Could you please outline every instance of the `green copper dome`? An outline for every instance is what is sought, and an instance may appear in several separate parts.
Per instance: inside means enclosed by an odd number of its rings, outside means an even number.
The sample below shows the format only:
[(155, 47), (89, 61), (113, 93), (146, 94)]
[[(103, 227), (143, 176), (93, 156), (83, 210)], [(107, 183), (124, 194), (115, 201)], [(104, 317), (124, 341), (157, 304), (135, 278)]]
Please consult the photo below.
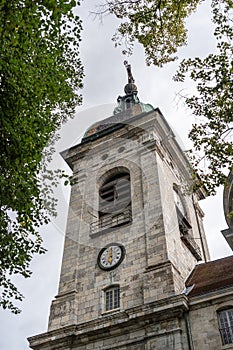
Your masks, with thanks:
[(125, 123), (129, 119), (134, 116), (138, 115), (144, 112), (149, 112), (154, 110), (153, 106), (149, 104), (145, 104), (140, 101), (137, 95), (137, 87), (135, 83), (133, 76), (132, 77), (131, 67), (126, 60), (124, 63), (127, 69), (128, 81), (124, 89), (125, 95), (123, 96), (118, 96), (117, 101), (117, 105), (113, 112), (113, 116), (97, 122), (91, 125), (86, 131), (83, 137), (82, 141), (84, 141), (88, 138), (95, 134), (98, 134), (104, 130), (109, 128), (115, 126), (120, 123)]

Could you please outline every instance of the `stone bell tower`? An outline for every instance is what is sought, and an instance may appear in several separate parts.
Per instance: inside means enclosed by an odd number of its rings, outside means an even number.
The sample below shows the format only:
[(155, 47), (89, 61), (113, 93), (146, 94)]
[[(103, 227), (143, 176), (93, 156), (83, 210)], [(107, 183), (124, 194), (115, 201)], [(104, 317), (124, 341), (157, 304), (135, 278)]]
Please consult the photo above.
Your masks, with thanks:
[(187, 338), (185, 334), (183, 316), (187, 309), (187, 298), (182, 292), (185, 287), (185, 280), (198, 261), (207, 261), (209, 257), (202, 221), (203, 214), (197, 202), (205, 197), (204, 191), (200, 190), (195, 194), (190, 193), (192, 177), (189, 163), (174, 134), (159, 109), (140, 102), (137, 95), (137, 90), (129, 64), (125, 62), (128, 75), (128, 83), (125, 87), (125, 96), (118, 96), (118, 104), (112, 116), (93, 125), (86, 131), (81, 143), (63, 152), (62, 156), (73, 171), (74, 181), (72, 186), (58, 296), (52, 301), (48, 332), (29, 338), (31, 349), (73, 349), (77, 350), (92, 349), (128, 349), (132, 350), (153, 349), (165, 350), (170, 349), (187, 349)]

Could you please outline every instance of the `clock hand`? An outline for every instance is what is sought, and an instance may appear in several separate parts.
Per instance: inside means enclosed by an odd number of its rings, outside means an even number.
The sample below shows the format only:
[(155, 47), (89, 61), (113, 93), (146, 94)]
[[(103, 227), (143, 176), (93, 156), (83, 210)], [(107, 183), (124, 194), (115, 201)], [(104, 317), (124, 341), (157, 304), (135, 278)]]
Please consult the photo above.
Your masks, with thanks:
[(112, 253), (112, 247), (110, 247), (109, 250), (108, 258), (108, 262), (111, 264), (113, 260)]

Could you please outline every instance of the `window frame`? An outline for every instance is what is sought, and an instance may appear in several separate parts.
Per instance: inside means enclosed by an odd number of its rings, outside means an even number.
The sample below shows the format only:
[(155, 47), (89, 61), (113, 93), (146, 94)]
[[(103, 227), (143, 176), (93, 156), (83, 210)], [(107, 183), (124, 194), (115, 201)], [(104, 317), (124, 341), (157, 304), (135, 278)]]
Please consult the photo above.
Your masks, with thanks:
[(117, 283), (116, 285), (113, 285), (109, 286), (103, 290), (103, 305), (104, 313), (108, 313), (118, 311), (120, 310), (121, 299), (120, 296), (120, 287)]
[[(224, 346), (226, 346), (230, 344), (233, 344), (233, 305), (232, 307), (226, 308), (218, 311), (217, 314), (219, 330), (221, 338), (222, 344)], [(227, 326), (226, 328), (225, 323), (226, 321)]]

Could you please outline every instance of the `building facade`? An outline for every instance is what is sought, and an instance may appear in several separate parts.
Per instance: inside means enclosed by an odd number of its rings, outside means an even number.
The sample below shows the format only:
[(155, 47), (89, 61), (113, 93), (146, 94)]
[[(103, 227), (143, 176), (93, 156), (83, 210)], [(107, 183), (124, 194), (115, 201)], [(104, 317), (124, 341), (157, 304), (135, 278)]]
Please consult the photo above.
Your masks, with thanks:
[[(191, 190), (193, 178), (189, 163), (174, 134), (159, 109), (140, 102), (129, 65), (127, 65), (128, 83), (125, 88), (125, 96), (118, 96), (118, 104), (112, 116), (90, 127), (85, 134), (81, 143), (63, 152), (62, 155), (72, 170), (74, 179), (72, 186), (61, 273), (58, 294), (52, 302), (48, 329), (46, 333), (29, 338), (30, 347), (35, 350), (50, 350), (61, 349), (65, 350), (104, 349), (134, 350), (151, 349), (157, 350), (208, 349), (221, 349), (221, 335), (218, 327), (216, 333), (218, 343), (208, 334), (207, 341), (203, 343), (203, 336), (208, 330), (202, 324), (208, 317), (205, 309), (213, 307), (213, 302), (202, 301), (203, 294), (194, 293), (198, 284), (196, 279), (190, 279), (197, 263), (201, 266), (210, 266), (208, 249), (202, 221), (203, 213), (197, 202), (205, 198), (204, 189), (193, 194)], [(233, 275), (228, 283), (229, 300), (233, 299), (232, 289)], [(221, 293), (225, 287), (224, 282), (220, 286)], [(214, 293), (210, 287), (205, 293)], [(230, 310), (228, 317), (233, 317)]]

